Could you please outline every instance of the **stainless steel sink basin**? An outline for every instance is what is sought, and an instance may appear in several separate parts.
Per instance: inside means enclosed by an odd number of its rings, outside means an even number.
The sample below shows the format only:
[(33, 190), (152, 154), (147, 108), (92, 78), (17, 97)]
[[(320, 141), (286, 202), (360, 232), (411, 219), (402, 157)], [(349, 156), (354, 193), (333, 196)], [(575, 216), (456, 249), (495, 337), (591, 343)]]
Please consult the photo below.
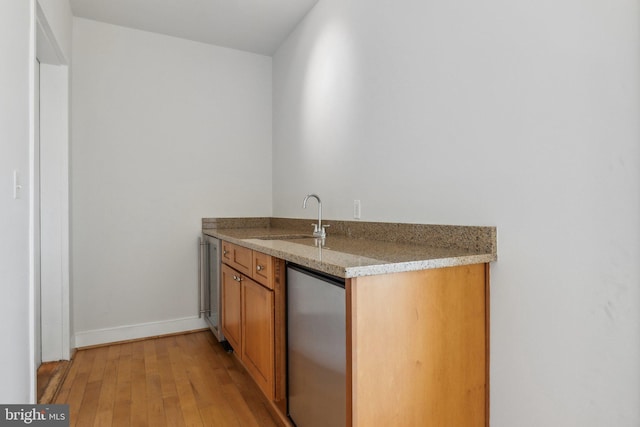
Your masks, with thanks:
[(262, 240), (287, 240), (300, 239), (313, 238), (313, 236), (308, 234), (289, 234), (287, 235), (276, 235), (262, 236), (254, 237), (255, 239)]

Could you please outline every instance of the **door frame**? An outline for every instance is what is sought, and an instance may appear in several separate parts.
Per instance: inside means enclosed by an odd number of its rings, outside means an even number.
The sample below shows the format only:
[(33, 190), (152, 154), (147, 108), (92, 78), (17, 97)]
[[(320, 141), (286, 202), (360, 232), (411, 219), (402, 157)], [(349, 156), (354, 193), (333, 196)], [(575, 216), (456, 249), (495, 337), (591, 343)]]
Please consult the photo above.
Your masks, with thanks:
[[(40, 313), (34, 313), (35, 321), (40, 317), (40, 336), (36, 336), (34, 346), (41, 344), (42, 361), (70, 360), (73, 345), (71, 330), (69, 238), (69, 70), (68, 63), (39, 3), (36, 0), (36, 57), (40, 63), (40, 80), (34, 84), (40, 84), (40, 195), (40, 215), (33, 215), (40, 218), (40, 254), (41, 272), (40, 288), (41, 300)], [(31, 167), (36, 168), (35, 156), (31, 158)], [(31, 253), (35, 263), (39, 254)], [(36, 296), (34, 302), (34, 311), (38, 310)]]

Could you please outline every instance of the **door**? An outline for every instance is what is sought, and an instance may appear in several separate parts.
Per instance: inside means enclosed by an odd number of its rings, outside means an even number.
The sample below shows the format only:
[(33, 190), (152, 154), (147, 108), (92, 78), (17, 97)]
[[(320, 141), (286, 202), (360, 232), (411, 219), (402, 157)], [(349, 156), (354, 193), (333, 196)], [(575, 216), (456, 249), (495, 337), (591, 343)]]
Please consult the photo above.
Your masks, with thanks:
[(245, 365), (267, 397), (272, 401), (274, 394), (274, 292), (245, 277), (242, 284), (242, 337), (243, 341), (242, 348), (242, 359)]
[(224, 264), (221, 269), (222, 287), (222, 303), (223, 317), (222, 330), (229, 343), (238, 354), (242, 354), (241, 343), (242, 336), (241, 313), (241, 274)]

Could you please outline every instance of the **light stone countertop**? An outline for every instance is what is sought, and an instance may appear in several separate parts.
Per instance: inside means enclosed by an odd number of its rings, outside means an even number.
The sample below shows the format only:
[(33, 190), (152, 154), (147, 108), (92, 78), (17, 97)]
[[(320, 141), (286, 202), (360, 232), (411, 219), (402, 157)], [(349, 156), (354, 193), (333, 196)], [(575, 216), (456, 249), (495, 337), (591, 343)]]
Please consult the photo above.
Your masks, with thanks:
[(338, 277), (348, 278), (465, 265), (497, 261), (496, 227), (476, 227), (409, 224), (373, 223), (343, 221), (326, 221), (336, 229), (335, 235), (329, 227), (325, 241), (311, 237), (309, 220), (262, 218), (258, 218), (214, 219), (203, 219), (203, 233), (248, 248)]

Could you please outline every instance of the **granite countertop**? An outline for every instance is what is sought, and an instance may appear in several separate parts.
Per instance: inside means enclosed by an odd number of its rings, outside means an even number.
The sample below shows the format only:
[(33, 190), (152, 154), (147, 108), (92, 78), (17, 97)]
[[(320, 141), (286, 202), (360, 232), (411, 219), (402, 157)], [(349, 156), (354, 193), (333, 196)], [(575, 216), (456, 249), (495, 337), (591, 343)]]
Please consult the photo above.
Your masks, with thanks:
[(348, 278), (490, 262), (497, 260), (495, 227), (479, 227), (413, 224), (374, 223), (347, 221), (325, 221), (331, 225), (324, 240), (312, 238), (310, 220), (274, 218), (204, 218), (202, 233), (338, 277)]

